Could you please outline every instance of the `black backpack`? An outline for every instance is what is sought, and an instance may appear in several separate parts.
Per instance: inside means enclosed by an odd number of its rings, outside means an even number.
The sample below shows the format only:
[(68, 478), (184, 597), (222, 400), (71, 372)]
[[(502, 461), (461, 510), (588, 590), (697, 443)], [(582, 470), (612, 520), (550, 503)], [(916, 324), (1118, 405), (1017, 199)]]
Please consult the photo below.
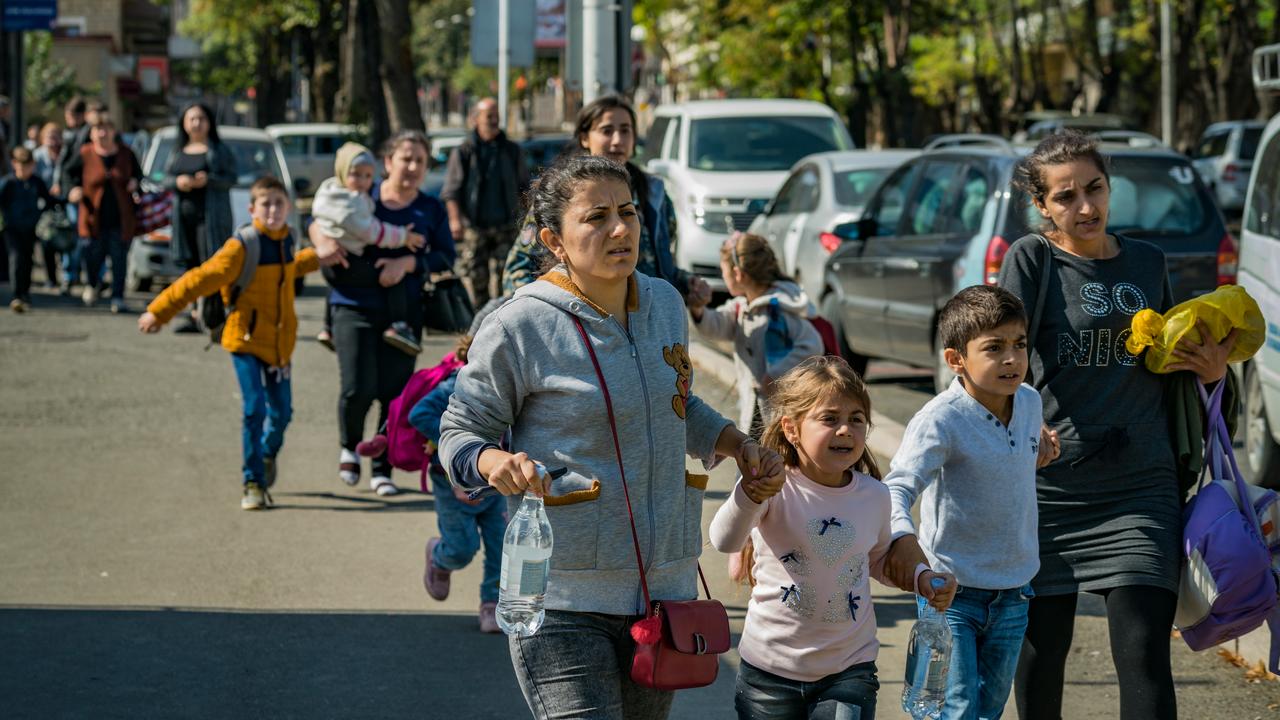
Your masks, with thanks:
[(239, 241), (245, 248), (244, 262), (238, 276), (230, 288), (230, 304), (224, 303), (221, 290), (197, 301), (197, 313), (200, 323), (211, 338), (211, 344), (218, 343), (228, 316), (234, 311), (239, 295), (252, 280), (258, 266), (261, 252), (260, 238), (257, 229), (251, 224), (246, 224), (235, 231), (230, 241)]

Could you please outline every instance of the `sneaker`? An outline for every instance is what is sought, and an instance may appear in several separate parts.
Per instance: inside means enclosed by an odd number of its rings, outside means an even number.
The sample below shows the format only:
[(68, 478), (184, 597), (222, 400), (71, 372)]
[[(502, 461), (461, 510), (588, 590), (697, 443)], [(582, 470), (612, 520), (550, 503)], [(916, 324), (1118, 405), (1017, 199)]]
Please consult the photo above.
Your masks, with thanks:
[(29, 306), (27, 302), (18, 298), (14, 298), (9, 305), (10, 309), (15, 313), (20, 314), (25, 313)]
[(72, 293), (71, 283), (68, 281), (64, 281), (59, 288), (59, 295), (62, 297), (71, 297)]
[(399, 493), (399, 489), (389, 477), (384, 476), (374, 475), (371, 479), (371, 487), (378, 496), (391, 496)]
[(130, 314), (131, 310), (127, 304), (122, 300), (111, 300), (110, 310), (112, 314)]
[(446, 600), (450, 591), (450, 585), (451, 571), (438, 567), (433, 560), (433, 551), (440, 542), (440, 538), (431, 538), (426, 545), (426, 567), (423, 579), (425, 588), (429, 596), (438, 601)]
[(421, 353), (421, 346), (414, 336), (408, 324), (403, 322), (398, 322), (392, 324), (383, 334), (384, 341), (407, 354), (416, 356)]
[(88, 307), (92, 307), (96, 303), (99, 296), (97, 288), (92, 285), (86, 285), (82, 293), (81, 298), (84, 305)]
[(334, 344), (332, 334), (326, 329), (316, 335), (316, 340), (318, 343), (332, 352), (336, 352), (336, 348)]
[(340, 454), (339, 471), (338, 475), (342, 482), (347, 485), (353, 487), (359, 483), (361, 472), (361, 467), (358, 456), (349, 450), (343, 449)]
[(269, 496), (258, 482), (252, 482), (245, 483), (241, 503), (241, 510), (257, 510), (266, 508), (269, 503)]
[(275, 457), (264, 457), (264, 486), (267, 490), (274, 486), (277, 474), (277, 466)]
[(497, 602), (482, 602), (478, 613), (479, 628), (482, 633), (500, 633), (501, 630), (496, 620), (496, 610)]

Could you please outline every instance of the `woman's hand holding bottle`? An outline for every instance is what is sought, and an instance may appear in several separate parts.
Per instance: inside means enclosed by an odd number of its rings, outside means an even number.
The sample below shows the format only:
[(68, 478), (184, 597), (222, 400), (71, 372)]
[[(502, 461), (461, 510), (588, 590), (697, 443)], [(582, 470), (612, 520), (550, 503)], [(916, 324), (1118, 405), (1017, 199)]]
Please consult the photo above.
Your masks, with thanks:
[(540, 498), (547, 494), (551, 479), (549, 475), (539, 472), (539, 465), (524, 452), (514, 454), (495, 448), (490, 448), (481, 453), (477, 463), (480, 474), (485, 477), (489, 485), (503, 495), (517, 495), (528, 491)]

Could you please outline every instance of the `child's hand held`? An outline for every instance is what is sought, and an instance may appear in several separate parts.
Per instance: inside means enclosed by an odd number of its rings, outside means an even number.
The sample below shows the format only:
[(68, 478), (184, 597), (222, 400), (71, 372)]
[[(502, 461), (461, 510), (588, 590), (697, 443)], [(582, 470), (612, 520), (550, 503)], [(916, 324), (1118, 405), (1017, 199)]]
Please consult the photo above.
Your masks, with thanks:
[(916, 535), (903, 535), (892, 542), (884, 562), (884, 575), (896, 586), (902, 590), (911, 591), (915, 578), (915, 569), (922, 564), (928, 565), (927, 559), (920, 546)]
[(424, 247), (426, 243), (426, 240), (424, 235), (414, 232), (410, 229), (406, 237), (405, 246), (416, 251)]
[(140, 332), (150, 334), (158, 332), (163, 325), (153, 313), (148, 311), (140, 315), (138, 319), (138, 327)]

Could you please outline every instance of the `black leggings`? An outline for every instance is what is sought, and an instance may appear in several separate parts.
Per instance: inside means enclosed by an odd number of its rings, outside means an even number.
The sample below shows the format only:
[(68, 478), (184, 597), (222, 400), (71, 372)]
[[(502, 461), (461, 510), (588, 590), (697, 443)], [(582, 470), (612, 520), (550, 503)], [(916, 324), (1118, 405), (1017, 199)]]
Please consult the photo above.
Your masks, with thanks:
[[(1176, 593), (1152, 586), (1126, 586), (1101, 592), (1106, 604), (1111, 650), (1120, 689), (1120, 718), (1124, 720), (1177, 718), (1176, 699), (1170, 664), (1170, 635), (1177, 602)], [(1061, 718), (1065, 664), (1071, 647), (1078, 594), (1034, 597), (1030, 602), (1028, 624), (1015, 679), (1016, 704), (1020, 720), (1053, 720)]]
[[(382, 333), (388, 326), (389, 320), (385, 311), (365, 309), (336, 304), (333, 308), (333, 334), (338, 357), (341, 385), (338, 405), (340, 441), (343, 448), (353, 451), (363, 438), (366, 417), (375, 400), (379, 402), (378, 428), (385, 424), (390, 401), (398, 396), (414, 371), (416, 358), (382, 341)], [(385, 453), (372, 461), (373, 475), (389, 476), (391, 468)]]

